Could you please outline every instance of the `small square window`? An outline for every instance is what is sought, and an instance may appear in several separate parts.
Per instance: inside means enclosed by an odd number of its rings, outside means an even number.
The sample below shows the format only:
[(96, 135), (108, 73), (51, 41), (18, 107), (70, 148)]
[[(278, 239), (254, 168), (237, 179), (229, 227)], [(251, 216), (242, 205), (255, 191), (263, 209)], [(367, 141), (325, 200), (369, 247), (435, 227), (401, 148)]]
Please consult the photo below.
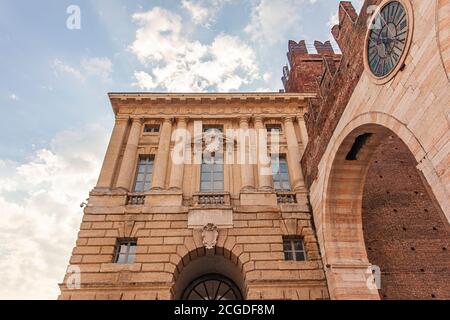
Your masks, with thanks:
[(115, 254), (114, 263), (121, 264), (130, 264), (134, 263), (137, 245), (137, 240), (135, 239), (118, 239), (116, 245), (116, 250)]
[(287, 261), (306, 261), (306, 253), (304, 249), (304, 245), (303, 240), (299, 237), (283, 237), (283, 247), (285, 259)]
[(147, 133), (159, 133), (160, 129), (160, 125), (150, 124), (148, 124), (144, 126), (144, 132)]

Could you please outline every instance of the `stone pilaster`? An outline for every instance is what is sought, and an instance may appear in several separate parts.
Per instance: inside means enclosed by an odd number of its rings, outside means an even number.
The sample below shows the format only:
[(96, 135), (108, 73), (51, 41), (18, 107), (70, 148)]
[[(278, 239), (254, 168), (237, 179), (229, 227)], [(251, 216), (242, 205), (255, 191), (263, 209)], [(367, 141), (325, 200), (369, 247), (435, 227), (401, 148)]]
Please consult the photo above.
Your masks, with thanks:
[(139, 117), (134, 117), (136, 118), (132, 118), (132, 123), (126, 147), (123, 157), (116, 186), (124, 190), (129, 191), (131, 187), (133, 170), (136, 165), (136, 159), (140, 136), (141, 136), (142, 130), (143, 119)]
[(303, 114), (302, 116), (298, 116), (297, 119), (299, 125), (301, 137), (302, 143), (305, 149), (308, 142), (309, 140), (306, 126)]
[(152, 190), (165, 190), (165, 184), (169, 159), (170, 147), (171, 136), (172, 130), (172, 126), (173, 118), (165, 118), (162, 126), (158, 148), (158, 150), (155, 159), (153, 173)]
[(262, 117), (255, 117), (254, 122), (254, 127), (256, 131), (257, 138), (258, 156), (257, 160), (258, 168), (258, 189), (262, 191), (273, 191), (272, 182), (271, 167), (270, 160), (266, 164), (265, 161), (269, 159), (268, 150), (267, 151), (268, 140), (267, 131), (264, 126)]
[[(175, 148), (172, 154), (172, 165), (170, 178), (169, 185), (169, 189), (176, 191), (181, 191), (183, 184), (183, 180), (185, 163), (184, 163), (187, 150), (186, 146), (187, 146), (188, 141), (186, 141), (187, 137), (187, 118), (179, 118), (178, 120), (177, 129), (176, 142)], [(180, 159), (180, 155), (184, 156)], [(174, 153), (176, 150), (176, 154)]]
[[(249, 118), (243, 116), (240, 120), (239, 148), (238, 153), (239, 153), (238, 158), (239, 157), (241, 161), (239, 161), (241, 169), (241, 178), (242, 180), (241, 191), (250, 191), (255, 189), (254, 174), (253, 169), (253, 165), (250, 160), (256, 156), (251, 154), (254, 151), (251, 144), (256, 142), (252, 138), (251, 134), (249, 130)], [(247, 142), (247, 136), (249, 137)]]
[(106, 153), (103, 164), (97, 184), (95, 188), (96, 191), (107, 190), (111, 189), (119, 158), (122, 145), (123, 145), (126, 132), (128, 127), (129, 121), (129, 117), (116, 117), (115, 124)]
[(285, 133), (287, 144), (287, 150), (288, 148), (287, 156), (288, 164), (290, 175), (292, 189), (296, 192), (301, 191), (305, 191), (305, 188), (300, 163), (300, 152), (294, 126), (293, 119), (292, 117), (287, 117), (284, 119)]

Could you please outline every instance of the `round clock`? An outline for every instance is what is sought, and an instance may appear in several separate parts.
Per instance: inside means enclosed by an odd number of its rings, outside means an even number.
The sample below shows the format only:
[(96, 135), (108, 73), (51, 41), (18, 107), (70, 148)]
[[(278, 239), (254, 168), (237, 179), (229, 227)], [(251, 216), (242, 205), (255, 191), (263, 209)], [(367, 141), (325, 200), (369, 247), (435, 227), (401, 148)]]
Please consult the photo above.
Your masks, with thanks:
[(406, 52), (410, 44), (410, 25), (412, 22), (412, 18), (408, 9), (405, 5), (405, 1), (386, 1), (379, 11), (375, 14), (367, 36), (366, 47), (366, 53), (365, 58), (367, 66), (375, 78), (380, 79), (385, 78), (401, 67)]

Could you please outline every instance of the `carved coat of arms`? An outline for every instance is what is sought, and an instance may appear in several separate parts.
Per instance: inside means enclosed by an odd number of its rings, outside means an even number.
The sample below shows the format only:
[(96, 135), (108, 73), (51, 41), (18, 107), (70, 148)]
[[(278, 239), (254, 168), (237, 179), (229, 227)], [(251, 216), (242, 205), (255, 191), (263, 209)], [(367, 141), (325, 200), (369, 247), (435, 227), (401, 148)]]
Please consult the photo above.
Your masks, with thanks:
[(218, 230), (217, 226), (212, 223), (208, 223), (203, 229), (202, 235), (203, 241), (204, 246), (208, 249), (212, 249), (216, 246), (219, 233)]

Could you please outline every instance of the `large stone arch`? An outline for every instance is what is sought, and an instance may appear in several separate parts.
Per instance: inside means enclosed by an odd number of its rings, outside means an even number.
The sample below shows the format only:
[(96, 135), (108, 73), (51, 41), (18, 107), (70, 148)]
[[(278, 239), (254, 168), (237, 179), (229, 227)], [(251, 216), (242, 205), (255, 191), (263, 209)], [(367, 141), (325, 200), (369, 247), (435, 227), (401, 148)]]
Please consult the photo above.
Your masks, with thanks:
[(447, 77), (450, 82), (450, 0), (436, 0), (436, 29), (438, 45), (440, 50), (442, 60), (447, 76)]
[(220, 231), (217, 245), (212, 249), (206, 249), (201, 240), (200, 232), (194, 230), (194, 237), (186, 240), (185, 244), (179, 247), (176, 255), (172, 257), (169, 272), (173, 274), (171, 293), (171, 299), (180, 299), (184, 289), (190, 282), (201, 276), (214, 273), (219, 274), (233, 281), (239, 289), (244, 299), (247, 297), (246, 273), (247, 265), (249, 261), (248, 257), (243, 251), (243, 245), (236, 244), (234, 240), (227, 237), (227, 229)]
[[(377, 287), (366, 285), (370, 279), (371, 271), (366, 249), (363, 231), (362, 210), (362, 201), (366, 175), (372, 160), (373, 155), (382, 141), (391, 135), (399, 137), (407, 147), (418, 163), (417, 167), (423, 175), (425, 184), (429, 190), (431, 196), (442, 215), (443, 221), (446, 221), (448, 230), (449, 213), (446, 205), (448, 197), (448, 190), (440, 182), (436, 172), (420, 142), (404, 124), (388, 114), (376, 112), (372, 112), (359, 115), (343, 127), (330, 143), (331, 149), (325, 165), (327, 169), (321, 184), (322, 190), (322, 199), (315, 209), (321, 213), (316, 215), (319, 236), (323, 258), (326, 267), (327, 277), (331, 297), (336, 299), (357, 298), (379, 299)], [(355, 160), (351, 161), (345, 159), (354, 146), (358, 138), (362, 145)], [(365, 141), (361, 142), (363, 135), (369, 133)]]

